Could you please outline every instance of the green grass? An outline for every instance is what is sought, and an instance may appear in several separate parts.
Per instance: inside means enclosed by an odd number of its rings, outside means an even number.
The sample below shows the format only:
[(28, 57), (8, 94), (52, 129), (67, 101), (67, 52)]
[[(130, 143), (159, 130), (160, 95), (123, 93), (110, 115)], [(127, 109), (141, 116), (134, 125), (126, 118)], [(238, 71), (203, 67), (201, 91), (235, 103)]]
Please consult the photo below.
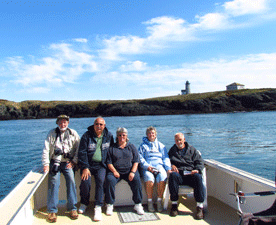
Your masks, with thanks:
[(58, 105), (80, 105), (85, 106), (91, 109), (95, 109), (99, 104), (105, 104), (110, 105), (108, 104), (129, 103), (136, 103), (134, 102), (141, 103), (154, 102), (156, 103), (176, 101), (182, 102), (192, 100), (204, 99), (209, 98), (215, 98), (224, 97), (232, 95), (245, 95), (263, 92), (270, 91), (275, 91), (276, 89), (270, 89), (245, 89), (233, 91), (220, 91), (214, 92), (198, 93), (194, 93), (187, 95), (180, 95), (160, 97), (143, 99), (121, 100), (107, 100), (99, 101), (101, 100), (79, 101), (36, 101), (30, 100), (28, 101), (16, 102), (0, 99), (0, 105), (3, 105), (11, 107), (20, 108), (27, 108), (31, 106), (39, 106), (43, 109), (54, 108)]
[(194, 93), (186, 95), (179, 95), (173, 96), (161, 97), (145, 99), (142, 101), (148, 101), (146, 100), (153, 101), (174, 101), (176, 100), (182, 102), (190, 100), (194, 100), (210, 98), (215, 98), (224, 97), (232, 95), (242, 95), (251, 94), (269, 91), (274, 90), (276, 90), (276, 89), (270, 89), (244, 89), (232, 91), (220, 91), (214, 92), (198, 93)]

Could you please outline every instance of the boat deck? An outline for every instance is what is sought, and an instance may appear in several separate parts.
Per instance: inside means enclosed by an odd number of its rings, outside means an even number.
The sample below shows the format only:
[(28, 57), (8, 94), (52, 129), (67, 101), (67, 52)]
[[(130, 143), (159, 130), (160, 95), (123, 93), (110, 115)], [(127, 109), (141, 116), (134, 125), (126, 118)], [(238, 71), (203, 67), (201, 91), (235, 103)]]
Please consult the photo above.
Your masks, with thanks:
[[(202, 225), (206, 224), (217, 225), (225, 224), (230, 225), (234, 225), (238, 224), (239, 218), (235, 210), (223, 203), (212, 197), (208, 197), (208, 212), (203, 220), (194, 220), (195, 205), (195, 201), (191, 198), (185, 198), (184, 196), (180, 198), (179, 211), (179, 215), (175, 217), (169, 217), (169, 210), (161, 213), (156, 213), (160, 219), (160, 220), (138, 222), (128, 223), (129, 224), (141, 224), (145, 222), (148, 224), (164, 224), (169, 225), (171, 222), (175, 225), (181, 224), (190, 225), (194, 225), (198, 224)], [(66, 213), (65, 207), (59, 207), (59, 211), (57, 221), (55, 224), (83, 224), (81, 225), (91, 224), (93, 217), (93, 206), (90, 204), (85, 214), (79, 215), (79, 219), (75, 220), (71, 220), (67, 211)], [(112, 216), (105, 216), (105, 209), (103, 209), (103, 219), (97, 224), (114, 224), (112, 225), (122, 224), (119, 218), (118, 212), (122, 206), (114, 207), (114, 212)], [(50, 224), (46, 220), (47, 215), (46, 208), (41, 208), (35, 215), (33, 224)], [(146, 206), (143, 208), (146, 209)]]

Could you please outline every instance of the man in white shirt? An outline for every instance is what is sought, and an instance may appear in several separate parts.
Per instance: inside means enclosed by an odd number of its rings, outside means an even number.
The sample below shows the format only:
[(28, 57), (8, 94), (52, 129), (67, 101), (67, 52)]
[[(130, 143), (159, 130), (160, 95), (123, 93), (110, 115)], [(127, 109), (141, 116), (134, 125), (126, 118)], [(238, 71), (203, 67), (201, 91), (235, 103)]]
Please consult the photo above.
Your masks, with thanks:
[(78, 217), (76, 204), (77, 204), (76, 186), (75, 183), (73, 167), (77, 164), (78, 159), (77, 158), (80, 139), (78, 133), (74, 130), (68, 128), (69, 122), (69, 116), (63, 115), (59, 115), (55, 123), (59, 126), (53, 129), (49, 132), (45, 141), (45, 145), (42, 156), (42, 161), (44, 173), (49, 172), (48, 188), (47, 203), (47, 207), (48, 215), (47, 220), (50, 222), (56, 222), (58, 209), (57, 207), (59, 200), (60, 175), (62, 172), (66, 180), (67, 193), (67, 201), (68, 199), (67, 208), (71, 219), (77, 219)]

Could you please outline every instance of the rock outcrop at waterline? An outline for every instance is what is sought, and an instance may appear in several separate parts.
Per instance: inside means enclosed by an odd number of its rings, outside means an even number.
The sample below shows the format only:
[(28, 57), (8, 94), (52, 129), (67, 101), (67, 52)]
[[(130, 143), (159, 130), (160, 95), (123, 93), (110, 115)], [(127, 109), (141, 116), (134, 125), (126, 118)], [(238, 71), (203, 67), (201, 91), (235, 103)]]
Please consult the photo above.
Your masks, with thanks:
[(248, 89), (244, 90), (241, 90), (229, 92), (217, 92), (196, 94), (192, 94), (184, 96), (180, 95), (176, 96), (139, 100), (117, 101), (31, 101), (25, 101), (18, 103), (5, 100), (0, 100), (0, 120), (27, 119), (54, 118), (61, 114), (66, 114), (72, 117), (92, 117), (100, 115), (105, 116), (128, 116), (151, 115), (189, 114), (200, 113), (216, 113), (240, 111), (265, 111), (276, 110), (276, 89), (261, 89), (253, 90)]

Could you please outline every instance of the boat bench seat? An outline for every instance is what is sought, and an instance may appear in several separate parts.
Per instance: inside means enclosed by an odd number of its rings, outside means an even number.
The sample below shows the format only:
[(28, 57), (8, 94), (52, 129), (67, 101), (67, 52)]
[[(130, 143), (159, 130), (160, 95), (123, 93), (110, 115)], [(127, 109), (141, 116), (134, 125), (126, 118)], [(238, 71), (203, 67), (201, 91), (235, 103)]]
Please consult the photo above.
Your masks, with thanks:
[[(179, 195), (192, 195), (194, 191), (193, 188), (187, 185), (180, 185), (179, 188)], [(164, 210), (167, 210), (170, 198), (169, 188), (168, 185), (168, 181), (167, 181), (165, 189), (163, 196), (164, 204), (163, 203)], [(205, 190), (205, 199), (203, 203), (204, 205), (204, 209), (207, 210), (207, 193), (206, 172), (206, 168), (204, 168), (202, 172), (203, 183)]]

